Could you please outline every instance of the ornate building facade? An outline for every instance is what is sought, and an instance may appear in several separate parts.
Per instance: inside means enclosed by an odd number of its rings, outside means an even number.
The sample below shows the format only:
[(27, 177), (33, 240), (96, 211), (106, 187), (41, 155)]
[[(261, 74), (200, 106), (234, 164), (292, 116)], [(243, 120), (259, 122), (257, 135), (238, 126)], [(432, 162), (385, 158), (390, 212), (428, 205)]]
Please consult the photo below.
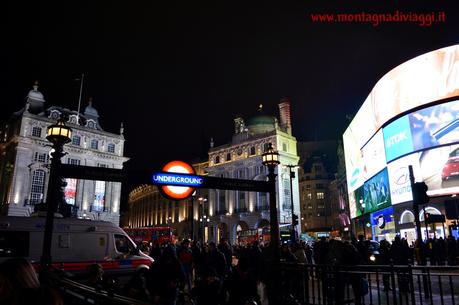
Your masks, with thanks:
[[(267, 149), (269, 142), (279, 153), (280, 164), (276, 169), (277, 178), (276, 183), (277, 207), (281, 230), (290, 226), (292, 217), (291, 201), (293, 197), (294, 212), (299, 215), (299, 207), (298, 173), (296, 168), (292, 169), (296, 174), (290, 185), (290, 169), (285, 165), (297, 165), (299, 160), (297, 152), (297, 140), (292, 134), (292, 129), (290, 117), (290, 102), (284, 98), (279, 105), (280, 121), (275, 117), (263, 114), (262, 112), (246, 121), (241, 117), (234, 118), (234, 134), (231, 142), (217, 147), (211, 147), (209, 151), (209, 164), (207, 171), (209, 176), (255, 180), (266, 180), (267, 169), (262, 164), (262, 155)], [(209, 190), (208, 205), (208, 212), (210, 217), (209, 226), (209, 239), (217, 242), (223, 237), (228, 239), (231, 243), (235, 243), (244, 232), (253, 231), (269, 227), (269, 197), (267, 193), (261, 193), (241, 191), (217, 190)]]
[[(0, 199), (3, 214), (18, 216), (30, 216), (37, 205), (46, 201), (49, 175), (50, 155), (50, 143), (46, 138), (46, 131), (48, 126), (54, 123), (63, 115), (68, 119), (66, 124), (73, 129), (71, 142), (64, 146), (64, 150), (67, 154), (62, 158), (62, 163), (90, 166), (105, 167), (121, 169), (128, 158), (123, 156), (124, 144), (123, 127), (120, 128), (120, 135), (104, 131), (100, 126), (98, 113), (90, 101), (83, 114), (60, 107), (54, 106), (45, 109), (45, 99), (35, 83), (34, 88), (28, 93), (24, 107), (12, 115), (8, 122), (3, 125), (0, 131)], [(121, 183), (75, 179), (66, 179), (67, 185), (64, 190), (66, 203), (72, 206), (76, 217), (106, 220), (119, 225), (119, 212), (121, 188)]]
[[(129, 193), (127, 221), (122, 225), (131, 228), (167, 226), (173, 228), (178, 239), (189, 238), (196, 240), (208, 241), (209, 237), (208, 232), (208, 211), (206, 203), (208, 196), (208, 191), (204, 189), (198, 189), (193, 196), (185, 200), (174, 201), (164, 198), (160, 193), (157, 186), (151, 185), (142, 185), (137, 187)], [(198, 175), (204, 175), (208, 162), (192, 163), (192, 165)]]

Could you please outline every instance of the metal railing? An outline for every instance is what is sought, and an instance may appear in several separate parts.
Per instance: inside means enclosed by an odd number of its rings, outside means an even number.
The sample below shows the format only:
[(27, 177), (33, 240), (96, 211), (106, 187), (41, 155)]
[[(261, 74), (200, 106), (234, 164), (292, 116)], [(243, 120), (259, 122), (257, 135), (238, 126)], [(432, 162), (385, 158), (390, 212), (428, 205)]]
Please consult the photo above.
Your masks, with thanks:
[(282, 286), (281, 291), (283, 298), (287, 299), (292, 296), (301, 304), (322, 305), (334, 304), (379, 305), (454, 305), (459, 304), (459, 267), (410, 266), (379, 265), (345, 266), (316, 265), (281, 263)]

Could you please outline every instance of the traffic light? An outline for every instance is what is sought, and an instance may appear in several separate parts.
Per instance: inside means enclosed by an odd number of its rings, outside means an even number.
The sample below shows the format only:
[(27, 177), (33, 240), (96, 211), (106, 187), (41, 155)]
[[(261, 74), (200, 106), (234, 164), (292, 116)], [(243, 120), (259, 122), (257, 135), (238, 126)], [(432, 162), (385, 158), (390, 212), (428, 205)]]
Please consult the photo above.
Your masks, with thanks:
[(427, 185), (423, 182), (417, 182), (413, 184), (412, 188), (413, 200), (413, 204), (417, 204), (419, 205), (428, 203), (430, 198), (429, 197), (426, 193), (428, 189)]
[(292, 216), (292, 225), (295, 226), (299, 224), (298, 221), (298, 215), (294, 214)]

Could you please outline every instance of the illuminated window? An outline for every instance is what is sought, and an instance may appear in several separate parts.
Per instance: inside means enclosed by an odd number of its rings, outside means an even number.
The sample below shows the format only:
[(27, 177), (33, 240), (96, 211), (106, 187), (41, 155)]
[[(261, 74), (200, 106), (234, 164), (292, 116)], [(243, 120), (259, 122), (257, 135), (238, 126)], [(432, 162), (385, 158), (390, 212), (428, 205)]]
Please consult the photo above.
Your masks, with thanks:
[(72, 138), (72, 144), (78, 146), (80, 146), (81, 141), (81, 137), (77, 135), (74, 135)]
[(317, 195), (317, 199), (324, 199), (324, 193), (322, 192), (317, 192), (316, 195)]
[(65, 200), (68, 203), (66, 204), (75, 205), (76, 195), (77, 179), (71, 178), (67, 178), (66, 181), (67, 184), (64, 190)]
[(90, 145), (91, 149), (98, 149), (98, 140), (94, 139), (90, 141), (92, 142), (91, 143)]
[(33, 127), (32, 130), (32, 136), (37, 137), (41, 137), (42, 129), (43, 128), (37, 127)]
[(111, 153), (115, 153), (115, 144), (111, 143), (109, 145), (108, 143), (107, 150), (110, 154)]
[(312, 198), (312, 193), (307, 193), (307, 199), (311, 200)]
[(105, 188), (106, 182), (104, 181), (95, 181), (94, 202), (93, 200), (92, 211), (100, 212), (104, 210), (105, 198)]
[(41, 170), (35, 170), (33, 173), (32, 177), (32, 181), (30, 197), (30, 202), (31, 204), (35, 204), (40, 203), (43, 199), (44, 193), (45, 175), (45, 171)]

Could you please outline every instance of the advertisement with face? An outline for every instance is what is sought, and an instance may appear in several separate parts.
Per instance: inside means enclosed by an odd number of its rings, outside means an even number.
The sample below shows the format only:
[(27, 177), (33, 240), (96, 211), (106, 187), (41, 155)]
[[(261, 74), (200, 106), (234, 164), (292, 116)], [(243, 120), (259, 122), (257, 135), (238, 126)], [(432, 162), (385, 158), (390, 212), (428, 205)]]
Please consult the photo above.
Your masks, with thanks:
[(364, 165), (364, 176), (366, 180), (373, 176), (380, 171), (386, 166), (386, 161), (384, 143), (383, 134), (381, 129), (372, 138), (362, 149), (362, 153)]
[(409, 165), (413, 166), (413, 173), (416, 181), (421, 179), (422, 175), (419, 163), (419, 159), (420, 153), (415, 153), (396, 160), (388, 164), (388, 169), (389, 183), (391, 194), (391, 200), (393, 205), (404, 202), (411, 201), (412, 199), (412, 195), (410, 179), (409, 174)]
[(77, 179), (71, 178), (70, 178), (65, 179), (65, 180), (67, 184), (64, 190), (64, 194), (66, 203), (71, 205), (75, 205), (76, 191)]
[(385, 169), (379, 173), (369, 180), (364, 184), (364, 214), (377, 211), (383, 208), (391, 206), (391, 201), (388, 176), (387, 169)]
[(412, 136), (413, 146), (414, 150), (419, 150), (426, 149), (440, 145), (453, 143), (459, 141), (459, 101), (453, 101), (443, 104), (437, 105), (420, 110), (413, 113), (409, 114), (409, 118)]
[(384, 229), (388, 223), (392, 222), (393, 220), (393, 216), (394, 212), (392, 207), (388, 207), (390, 208), (387, 208), (371, 214), (371, 225), (376, 226), (380, 229)]
[(422, 175), (422, 180), (427, 184), (428, 188), (427, 194), (430, 196), (434, 196), (450, 194), (459, 192), (459, 145), (456, 144), (423, 151), (419, 156), (419, 162)]

